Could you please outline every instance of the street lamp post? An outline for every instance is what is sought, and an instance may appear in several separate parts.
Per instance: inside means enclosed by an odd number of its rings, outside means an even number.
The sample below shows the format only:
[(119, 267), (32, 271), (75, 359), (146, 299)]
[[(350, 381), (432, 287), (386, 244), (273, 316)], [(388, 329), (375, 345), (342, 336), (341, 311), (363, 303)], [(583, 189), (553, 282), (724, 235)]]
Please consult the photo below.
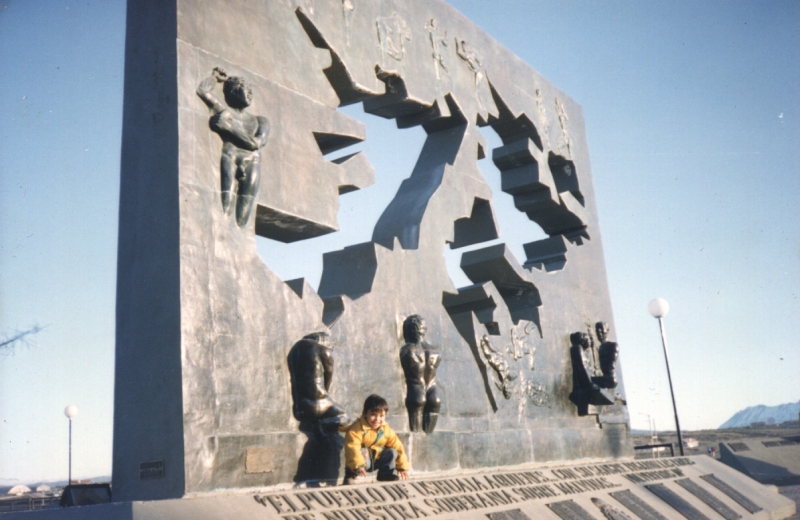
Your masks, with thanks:
[(71, 485), (72, 481), (71, 475), (71, 471), (72, 463), (71, 465), (72, 451), (72, 419), (78, 414), (78, 410), (77, 406), (73, 405), (68, 405), (64, 410), (64, 414), (69, 420), (69, 466), (68, 481), (68, 485)]
[(684, 452), (681, 433), (678, 416), (672, 381), (669, 361), (667, 347), (666, 335), (663, 320), (669, 311), (669, 306), (667, 301), (662, 298), (655, 298), (648, 304), (648, 309), (652, 316), (658, 319), (661, 335), (666, 364), (668, 378), (674, 413), (676, 430), (677, 434), (680, 455), (684, 457)]
[(648, 426), (650, 431), (651, 437), (653, 436), (654, 432), (654, 430), (652, 418), (650, 414), (639, 412), (640, 415), (647, 416), (648, 418)]

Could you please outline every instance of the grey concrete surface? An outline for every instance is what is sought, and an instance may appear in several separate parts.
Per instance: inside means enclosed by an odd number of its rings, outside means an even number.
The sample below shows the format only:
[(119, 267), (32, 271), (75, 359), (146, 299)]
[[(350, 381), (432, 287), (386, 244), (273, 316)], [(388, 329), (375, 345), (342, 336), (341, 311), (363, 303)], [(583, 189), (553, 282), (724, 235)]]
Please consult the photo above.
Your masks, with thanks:
[[(557, 519), (555, 511), (570, 511), (578, 515), (570, 518), (604, 519), (607, 513), (616, 513), (611, 518), (655, 518), (670, 520), (686, 520), (675, 506), (698, 517), (714, 519), (723, 518), (720, 510), (732, 518), (774, 520), (790, 518), (796, 511), (795, 503), (777, 492), (774, 487), (762, 485), (709, 457), (703, 455), (646, 461), (621, 461), (595, 460), (572, 464), (527, 465), (522, 467), (440, 473), (424, 477), (412, 474), (411, 480), (397, 483), (378, 483), (372, 480), (359, 481), (356, 485), (292, 489), (286, 486), (238, 492), (193, 495), (180, 499), (87, 506), (67, 509), (3, 514), (9, 520), (87, 519), (140, 520), (240, 519), (245, 520), (387, 520), (455, 518), (481, 519), (512, 518), (518, 519)], [(740, 494), (753, 512), (702, 478), (711, 474)]]
[[(796, 510), (800, 512), (800, 485), (790, 485), (786, 486), (782, 486), (778, 487), (778, 492), (782, 495), (791, 500), (796, 504)], [(787, 520), (796, 520), (800, 517), (797, 513), (787, 518)]]

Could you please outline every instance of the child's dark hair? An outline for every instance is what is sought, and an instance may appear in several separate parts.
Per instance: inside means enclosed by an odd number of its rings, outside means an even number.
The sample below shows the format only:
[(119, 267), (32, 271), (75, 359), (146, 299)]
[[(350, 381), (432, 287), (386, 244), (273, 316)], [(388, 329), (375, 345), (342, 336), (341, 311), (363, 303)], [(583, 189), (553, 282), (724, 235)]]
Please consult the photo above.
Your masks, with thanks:
[(365, 400), (363, 410), (363, 415), (365, 416), (369, 413), (375, 411), (379, 411), (388, 412), (389, 408), (387, 401), (379, 395), (372, 394)]

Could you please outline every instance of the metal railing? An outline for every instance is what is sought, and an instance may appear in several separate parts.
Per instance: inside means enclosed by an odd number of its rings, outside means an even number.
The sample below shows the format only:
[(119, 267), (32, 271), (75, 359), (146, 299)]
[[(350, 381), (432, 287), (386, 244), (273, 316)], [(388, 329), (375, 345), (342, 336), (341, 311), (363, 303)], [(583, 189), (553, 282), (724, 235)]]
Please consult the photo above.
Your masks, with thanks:
[(661, 444), (651, 444), (638, 446), (634, 446), (634, 450), (641, 450), (661, 448), (669, 448), (671, 458), (674, 457), (674, 448), (672, 443), (663, 443)]
[(41, 509), (47, 508), (51, 506), (51, 504), (59, 502), (59, 497), (29, 497), (10, 500), (4, 500), (0, 501), (0, 512), (19, 511)]

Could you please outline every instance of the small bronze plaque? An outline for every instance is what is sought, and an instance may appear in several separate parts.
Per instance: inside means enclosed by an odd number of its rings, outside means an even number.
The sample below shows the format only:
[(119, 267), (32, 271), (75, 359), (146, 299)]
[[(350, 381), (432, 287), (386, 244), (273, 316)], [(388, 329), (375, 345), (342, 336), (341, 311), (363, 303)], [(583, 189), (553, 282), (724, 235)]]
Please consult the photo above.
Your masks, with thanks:
[(145, 480), (160, 479), (165, 477), (165, 469), (164, 460), (158, 461), (140, 462), (140, 480)]
[(700, 476), (702, 479), (715, 487), (730, 497), (751, 513), (755, 513), (763, 509), (748, 498), (728, 484), (712, 474)]
[(519, 509), (511, 509), (513, 510), (499, 511), (495, 512), (486, 514), (487, 517), (491, 520), (531, 520), (529, 516), (524, 513)]
[(777, 440), (773, 441), (762, 441), (762, 444), (766, 447), (770, 448), (771, 447), (790, 446), (798, 444), (796, 442), (789, 440)]
[(672, 490), (663, 484), (651, 484), (644, 487), (653, 493), (680, 513), (689, 520), (710, 520), (709, 518)]
[(265, 447), (256, 447), (252, 448), (248, 448), (246, 452), (245, 473), (249, 474), (258, 473), (271, 473), (274, 469), (274, 451)]
[(740, 515), (695, 482), (687, 478), (676, 480), (675, 483), (679, 485), (694, 495), (713, 509), (727, 520), (737, 520), (743, 517)]
[(667, 520), (667, 519), (642, 499), (629, 490), (617, 491), (609, 494), (641, 519), (644, 520)]
[(548, 507), (561, 518), (564, 520), (595, 520), (595, 517), (592, 515), (577, 503), (571, 500), (566, 500), (564, 501), (556, 502), (547, 504)]

